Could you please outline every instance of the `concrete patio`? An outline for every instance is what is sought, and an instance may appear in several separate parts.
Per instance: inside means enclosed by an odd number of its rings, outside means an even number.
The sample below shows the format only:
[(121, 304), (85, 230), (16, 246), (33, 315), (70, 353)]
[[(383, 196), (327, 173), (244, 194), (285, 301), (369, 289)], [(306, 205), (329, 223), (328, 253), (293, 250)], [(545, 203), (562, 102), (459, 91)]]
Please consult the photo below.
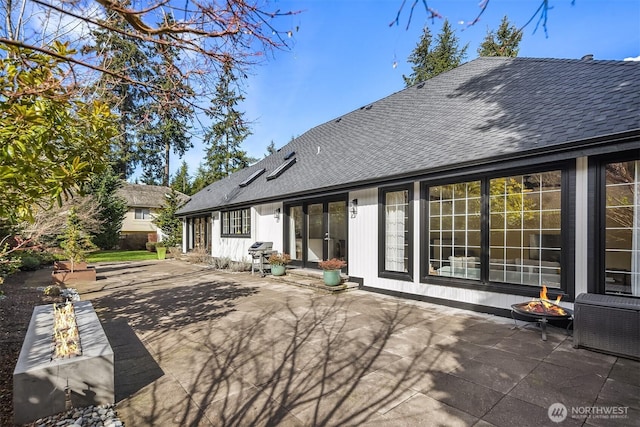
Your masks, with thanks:
[[(76, 286), (83, 300), (92, 300), (115, 354), (117, 412), (127, 426), (165, 425), (216, 426), (424, 426), (451, 426), (636, 425), (640, 417), (640, 362), (572, 348), (572, 339), (561, 329), (549, 328), (547, 342), (543, 342), (536, 327), (514, 328), (511, 320), (355, 290), (335, 295), (245, 273), (220, 272), (180, 261), (171, 260), (98, 265), (98, 281)], [(561, 423), (559, 411), (552, 422), (548, 409), (555, 403), (563, 403), (569, 416)], [(595, 411), (600, 413), (588, 417), (584, 411)]]

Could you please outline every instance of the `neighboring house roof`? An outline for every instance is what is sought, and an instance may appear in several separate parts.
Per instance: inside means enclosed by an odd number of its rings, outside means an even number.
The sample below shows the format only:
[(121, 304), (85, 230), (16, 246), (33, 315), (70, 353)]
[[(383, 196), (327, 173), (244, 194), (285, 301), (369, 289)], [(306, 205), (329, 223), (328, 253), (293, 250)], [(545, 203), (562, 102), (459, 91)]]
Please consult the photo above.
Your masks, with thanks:
[[(138, 184), (125, 183), (118, 189), (117, 194), (125, 200), (129, 208), (160, 208), (165, 205), (167, 194), (171, 194), (171, 188), (166, 186), (161, 186)], [(180, 192), (176, 192), (181, 200), (186, 201), (190, 197)]]
[[(178, 213), (184, 215), (213, 210), (350, 188), (503, 159), (517, 154), (579, 146), (598, 137), (640, 135), (640, 62), (519, 58), (496, 58), (482, 57), (422, 83), (417, 84), (311, 129), (270, 156), (211, 185), (194, 195)], [(295, 151), (295, 163), (274, 180), (268, 176), (283, 163), (285, 156)], [(264, 167), (265, 171), (247, 185), (243, 182)]]

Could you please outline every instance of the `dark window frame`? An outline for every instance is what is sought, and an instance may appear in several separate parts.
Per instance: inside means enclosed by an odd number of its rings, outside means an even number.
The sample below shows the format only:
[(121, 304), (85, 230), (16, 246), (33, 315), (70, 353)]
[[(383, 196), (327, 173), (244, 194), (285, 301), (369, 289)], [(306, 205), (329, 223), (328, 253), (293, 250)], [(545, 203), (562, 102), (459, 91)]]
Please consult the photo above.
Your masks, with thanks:
[[(606, 248), (606, 165), (611, 163), (640, 160), (637, 150), (629, 150), (589, 158), (588, 171), (588, 211), (596, 214), (589, 215), (587, 221), (588, 232), (587, 239), (587, 293), (606, 294), (605, 282), (606, 276), (606, 266), (605, 262)], [(637, 296), (622, 294), (607, 294), (636, 299)]]
[[(378, 190), (378, 210), (379, 216), (378, 227), (378, 277), (406, 281), (414, 281), (414, 262), (413, 258), (414, 234), (414, 187), (413, 183), (406, 184), (381, 187)], [(392, 271), (385, 269), (386, 241), (386, 211), (385, 198), (387, 193), (399, 191), (408, 191), (408, 212), (407, 225), (408, 231), (406, 237), (408, 241), (407, 246), (407, 260), (408, 258), (407, 272)]]
[[(424, 284), (435, 285), (532, 297), (539, 296), (540, 287), (526, 284), (495, 282), (489, 281), (489, 181), (492, 179), (521, 174), (532, 174), (555, 170), (561, 170), (562, 195), (561, 200), (561, 240), (562, 244), (561, 265), (561, 288), (548, 288), (549, 297), (562, 296), (563, 300), (571, 302), (575, 297), (575, 190), (576, 172), (575, 159), (565, 161), (542, 163), (526, 167), (513, 167), (497, 168), (490, 173), (462, 173), (442, 178), (420, 181), (420, 282)], [(481, 183), (482, 198), (481, 221), (481, 265), (480, 280), (455, 277), (429, 275), (429, 216), (428, 193), (430, 187), (479, 180)]]
[[(240, 208), (238, 209), (227, 210), (221, 212), (220, 223), (221, 237), (225, 237), (227, 238), (231, 237), (236, 238), (251, 238), (251, 208)], [(240, 216), (240, 232), (232, 232), (231, 215), (232, 212), (237, 212)], [(225, 233), (225, 216), (229, 217), (228, 218), (228, 229)], [(241, 213), (244, 211), (248, 211), (248, 215), (246, 217), (246, 223), (245, 220), (245, 216)], [(247, 232), (243, 232), (246, 228)]]

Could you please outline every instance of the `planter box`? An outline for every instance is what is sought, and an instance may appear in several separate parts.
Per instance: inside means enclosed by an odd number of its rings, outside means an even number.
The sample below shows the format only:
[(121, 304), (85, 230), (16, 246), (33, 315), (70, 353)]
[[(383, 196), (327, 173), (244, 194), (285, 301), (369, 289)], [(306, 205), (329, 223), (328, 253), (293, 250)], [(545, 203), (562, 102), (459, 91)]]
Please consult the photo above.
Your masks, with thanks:
[(96, 281), (96, 272), (95, 268), (90, 267), (83, 270), (76, 269), (73, 273), (69, 270), (55, 270), (52, 274), (53, 284), (64, 284)]
[[(54, 270), (71, 270), (71, 261), (55, 261), (54, 264)], [(88, 268), (88, 264), (85, 262), (76, 262), (74, 265), (74, 271), (77, 270), (85, 270)]]
[(35, 307), (13, 375), (13, 393), (14, 423), (22, 425), (67, 410), (67, 399), (75, 407), (115, 403), (114, 380), (114, 353), (90, 301), (74, 302), (77, 323), (81, 341), (82, 355), (69, 358), (52, 360), (53, 312), (53, 305), (44, 305)]

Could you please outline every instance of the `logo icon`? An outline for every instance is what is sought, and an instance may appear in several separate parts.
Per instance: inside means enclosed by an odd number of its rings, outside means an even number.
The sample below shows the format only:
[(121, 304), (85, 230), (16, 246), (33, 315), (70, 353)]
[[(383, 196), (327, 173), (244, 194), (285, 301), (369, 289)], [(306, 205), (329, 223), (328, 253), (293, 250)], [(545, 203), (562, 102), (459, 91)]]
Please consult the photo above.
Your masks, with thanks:
[(565, 405), (557, 402), (552, 404), (548, 409), (548, 416), (552, 422), (557, 423), (563, 422), (567, 417), (568, 411)]

